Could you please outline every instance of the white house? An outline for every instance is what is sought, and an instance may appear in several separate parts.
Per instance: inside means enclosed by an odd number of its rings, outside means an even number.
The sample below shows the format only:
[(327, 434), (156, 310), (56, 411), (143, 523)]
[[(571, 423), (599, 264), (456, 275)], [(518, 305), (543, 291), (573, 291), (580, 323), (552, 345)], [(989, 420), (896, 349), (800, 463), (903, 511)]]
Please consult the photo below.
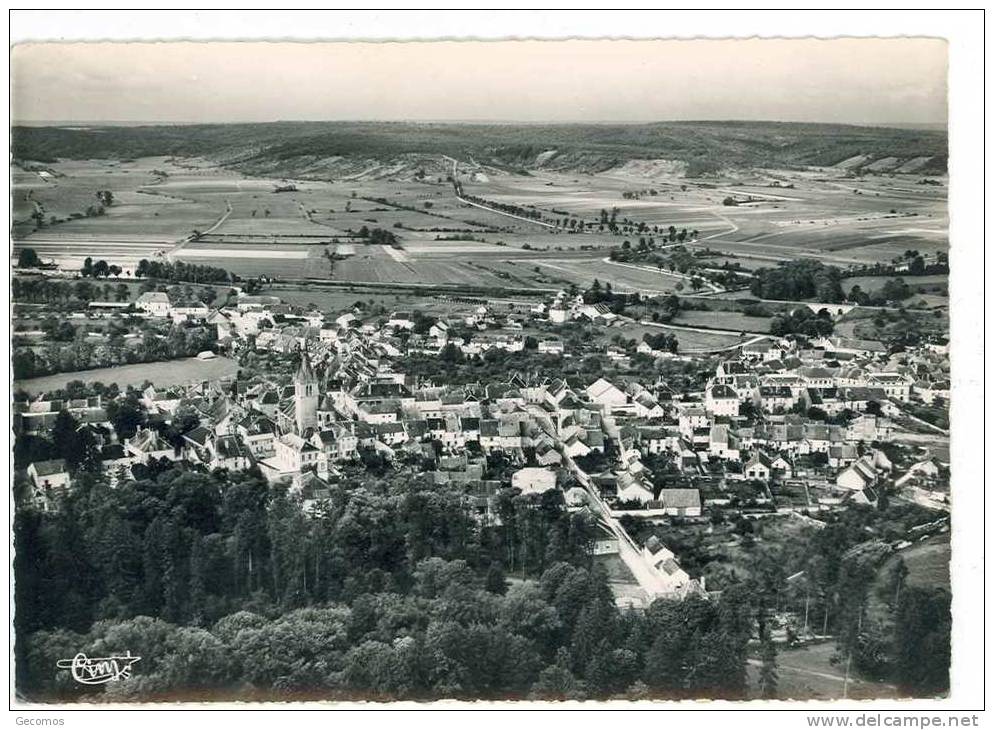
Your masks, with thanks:
[(619, 500), (625, 502), (638, 502), (644, 505), (648, 504), (653, 498), (653, 490), (639, 477), (627, 472), (618, 475), (617, 480), (617, 495)]
[(743, 473), (746, 478), (763, 481), (769, 481), (772, 474), (772, 464), (766, 455), (757, 451), (746, 463), (743, 469)]
[(705, 396), (704, 406), (706, 411), (716, 416), (735, 417), (739, 416), (739, 407), (740, 403), (738, 395), (733, 388), (727, 385), (717, 384), (707, 389)]
[(623, 406), (627, 403), (628, 399), (627, 395), (621, 390), (604, 378), (600, 378), (584, 390), (591, 401), (610, 410), (614, 408)]
[(396, 329), (413, 330), (415, 323), (411, 313), (398, 311), (391, 314), (387, 322), (387, 326)]
[(680, 516), (697, 517), (701, 515), (701, 504), (700, 493), (698, 489), (661, 489), (659, 495), (659, 500), (665, 513), (669, 515)]
[(174, 322), (180, 323), (186, 321), (191, 321), (206, 320), (211, 312), (205, 303), (197, 301), (190, 302), (182, 302), (170, 307), (169, 314)]
[(837, 475), (836, 484), (840, 487), (855, 491), (860, 491), (875, 484), (878, 478), (876, 470), (864, 460), (860, 459), (852, 464)]
[(737, 461), (740, 459), (739, 439), (735, 434), (731, 432), (728, 426), (723, 424), (716, 424), (711, 427), (709, 437), (709, 453), (713, 456), (723, 459)]
[(27, 474), (35, 488), (35, 493), (47, 495), (53, 490), (60, 490), (68, 488), (70, 484), (70, 477), (63, 458), (45, 461), (35, 462), (28, 466)]
[(903, 402), (908, 402), (910, 398), (912, 383), (911, 379), (906, 376), (899, 373), (887, 372), (883, 373), (870, 373), (867, 377), (867, 384), (871, 387), (882, 388), (887, 396)]
[(564, 343), (559, 337), (549, 336), (539, 340), (538, 345), (538, 351), (543, 354), (562, 355), (564, 352)]
[(135, 303), (136, 307), (141, 310), (152, 316), (161, 317), (168, 317), (171, 310), (171, 303), (167, 293), (151, 291), (141, 294)]
[(680, 412), (678, 422), (680, 434), (688, 439), (692, 439), (694, 435), (695, 431), (709, 427), (709, 420), (706, 411), (698, 405), (694, 405), (685, 408)]
[(293, 471), (299, 471), (309, 466), (317, 465), (319, 458), (319, 452), (312, 444), (295, 434), (285, 434), (275, 441), (276, 458), (285, 469)]
[(151, 459), (166, 459), (172, 461), (179, 461), (181, 457), (173, 446), (168, 442), (154, 429), (139, 428), (134, 437), (124, 440), (125, 451), (141, 463), (147, 465)]

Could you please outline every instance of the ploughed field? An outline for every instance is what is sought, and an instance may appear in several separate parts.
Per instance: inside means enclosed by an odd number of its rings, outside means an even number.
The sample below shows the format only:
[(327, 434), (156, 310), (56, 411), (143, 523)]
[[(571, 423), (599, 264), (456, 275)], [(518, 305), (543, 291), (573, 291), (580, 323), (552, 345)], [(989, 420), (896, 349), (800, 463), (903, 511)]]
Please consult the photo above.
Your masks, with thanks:
[[(251, 177), (200, 158), (149, 157), (125, 160), (65, 160), (12, 166), (14, 254), (26, 246), (67, 268), (78, 268), (86, 256), (119, 264), (128, 272), (141, 258), (178, 260), (222, 267), (243, 277), (268, 276), (287, 279), (324, 279), (344, 283), (438, 284), (545, 290), (610, 283), (615, 290), (656, 294), (688, 289), (688, 280), (646, 267), (620, 266), (605, 260), (613, 247), (653, 236), (658, 246), (670, 228), (698, 232), (691, 249), (707, 247), (719, 253), (704, 264), (733, 261), (748, 270), (799, 257), (814, 257), (839, 266), (890, 261), (910, 248), (929, 255), (948, 249), (945, 177), (932, 176), (932, 184), (922, 184), (920, 174), (855, 174), (845, 167), (782, 171), (731, 171), (707, 178), (682, 178), (683, 168), (654, 160), (632, 161), (597, 174), (534, 169), (513, 173), (461, 159), (454, 165), (462, 200), (442, 169), (453, 170), (449, 159), (421, 174), (392, 176), (389, 166), (329, 180), (287, 180), (276, 177)], [(397, 245), (370, 244), (362, 230), (392, 232)], [(629, 229), (613, 233), (602, 222), (606, 215)], [(110, 190), (114, 201), (99, 210), (98, 192)]]

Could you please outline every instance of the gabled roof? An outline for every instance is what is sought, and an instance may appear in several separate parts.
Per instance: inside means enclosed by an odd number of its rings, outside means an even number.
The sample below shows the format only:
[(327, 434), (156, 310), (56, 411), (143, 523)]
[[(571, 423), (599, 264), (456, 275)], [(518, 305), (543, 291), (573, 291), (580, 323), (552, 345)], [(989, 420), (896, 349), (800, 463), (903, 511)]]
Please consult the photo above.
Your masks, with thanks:
[(65, 459), (54, 459), (45, 461), (35, 462), (31, 465), (34, 469), (38, 476), (49, 476), (54, 474), (58, 474), (66, 472)]
[(198, 426), (183, 435), (183, 439), (193, 444), (198, 447), (205, 447), (210, 435), (210, 430), (202, 426)]
[(710, 397), (714, 400), (721, 399), (731, 399), (738, 400), (738, 395), (732, 388), (727, 385), (718, 384), (720, 385), (713, 385), (709, 392)]
[(101, 447), (101, 461), (114, 461), (125, 458), (126, 454), (124, 448), (121, 444), (109, 444)]
[(756, 451), (753, 455), (746, 463), (744, 466), (747, 470), (750, 466), (761, 465), (768, 469), (771, 469), (771, 463), (768, 457), (762, 451)]
[(604, 378), (600, 378), (585, 389), (592, 400), (612, 391), (622, 392), (609, 381)]
[(835, 373), (827, 368), (819, 367), (803, 367), (798, 369), (798, 373), (803, 377), (810, 379), (831, 379), (835, 377)]
[(226, 458), (247, 457), (247, 452), (242, 441), (238, 436), (231, 435), (227, 435), (216, 438), (214, 449), (220, 458)]
[(168, 294), (165, 292), (149, 291), (151, 292), (145, 292), (139, 296), (135, 303), (160, 303), (169, 304), (170, 300)]
[(129, 443), (139, 451), (148, 452), (170, 451), (174, 449), (158, 432), (153, 429), (144, 429), (131, 439)]

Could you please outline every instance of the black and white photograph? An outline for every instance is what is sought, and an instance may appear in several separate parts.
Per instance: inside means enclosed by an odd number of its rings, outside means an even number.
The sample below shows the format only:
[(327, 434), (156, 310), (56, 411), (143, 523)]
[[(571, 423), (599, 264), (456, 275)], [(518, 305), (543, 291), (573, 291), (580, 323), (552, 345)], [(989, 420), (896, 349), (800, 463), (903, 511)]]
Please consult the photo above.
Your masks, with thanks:
[(956, 542), (967, 521), (979, 532), (983, 481), (982, 451), (957, 451), (961, 433), (977, 448), (983, 377), (963, 396), (961, 367), (982, 362), (982, 291), (958, 286), (953, 275), (983, 261), (983, 229), (958, 235), (949, 192), (983, 183), (960, 175), (950, 148), (950, 41), (939, 33), (826, 37), (706, 33), (654, 33), (556, 37), (451, 35), (383, 38), (343, 31), (334, 13), (305, 40), (263, 35), (129, 38), (28, 35), (10, 44), (9, 232), (11, 706), (27, 708), (302, 705), (546, 707), (733, 707), (855, 707), (909, 700), (977, 702), (957, 693), (954, 635), (983, 643), (983, 544)]

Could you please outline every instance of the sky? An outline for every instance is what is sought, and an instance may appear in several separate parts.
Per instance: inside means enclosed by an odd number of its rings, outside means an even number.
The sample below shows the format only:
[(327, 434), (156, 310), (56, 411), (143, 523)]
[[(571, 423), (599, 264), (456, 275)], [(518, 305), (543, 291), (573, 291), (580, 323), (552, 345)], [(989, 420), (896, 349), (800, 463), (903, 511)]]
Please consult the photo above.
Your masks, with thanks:
[(941, 124), (946, 122), (947, 45), (941, 39), (849, 39), (474, 41), (301, 43), (285, 42), (42, 43), (15, 45), (11, 57), (13, 116), (16, 122), (138, 122), (201, 123), (303, 120), (508, 121), (531, 122), (635, 122), (685, 120), (762, 120), (872, 124)]

